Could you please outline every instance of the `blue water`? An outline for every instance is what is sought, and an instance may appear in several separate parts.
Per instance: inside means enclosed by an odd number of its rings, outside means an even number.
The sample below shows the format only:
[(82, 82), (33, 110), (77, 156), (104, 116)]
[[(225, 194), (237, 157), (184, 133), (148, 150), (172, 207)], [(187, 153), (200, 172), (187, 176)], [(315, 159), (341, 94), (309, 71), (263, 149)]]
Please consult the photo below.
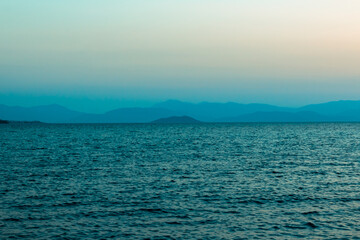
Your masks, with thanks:
[(188, 125), (184, 124), (162, 125), (149, 124), (67, 125), (35, 124), (0, 125), (0, 238), (53, 239), (277, 239), (360, 239), (360, 124), (327, 123), (323, 124), (208, 124)]

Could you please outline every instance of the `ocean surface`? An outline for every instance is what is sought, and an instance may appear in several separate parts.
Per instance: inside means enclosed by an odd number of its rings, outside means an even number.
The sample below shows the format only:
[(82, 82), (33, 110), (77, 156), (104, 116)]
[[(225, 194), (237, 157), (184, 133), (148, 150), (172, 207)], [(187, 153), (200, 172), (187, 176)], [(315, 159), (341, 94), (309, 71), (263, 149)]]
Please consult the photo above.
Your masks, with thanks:
[(13, 124), (0, 126), (0, 239), (168, 239), (360, 239), (360, 124), (340, 123), (290, 124), (170, 124), (166, 125), (146, 124), (81, 124), (77, 125), (45, 124)]

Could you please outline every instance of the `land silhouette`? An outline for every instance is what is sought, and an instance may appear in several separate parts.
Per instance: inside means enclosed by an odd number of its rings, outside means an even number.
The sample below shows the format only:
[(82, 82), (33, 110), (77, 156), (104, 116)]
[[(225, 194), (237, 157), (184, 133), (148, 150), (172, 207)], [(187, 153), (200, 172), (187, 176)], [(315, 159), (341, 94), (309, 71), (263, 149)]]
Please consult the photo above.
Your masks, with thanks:
[(10, 122), (5, 120), (0, 119), (0, 124), (8, 124)]
[(204, 102), (195, 104), (176, 100), (169, 100), (144, 108), (139, 107), (133, 108), (120, 108), (100, 114), (94, 114), (74, 111), (62, 106), (56, 104), (50, 105), (31, 107), (7, 106), (0, 103), (0, 118), (9, 121), (38, 121), (46, 123), (147, 123), (157, 121), (187, 121), (187, 119), (178, 119), (177, 116), (185, 116), (201, 122), (360, 122), (360, 101), (352, 101), (346, 100), (307, 105), (299, 108), (281, 107), (273, 105), (263, 104), (243, 104), (231, 102), (225, 103), (216, 103)]
[(151, 122), (154, 123), (164, 123), (162, 124), (171, 123), (201, 123), (201, 121), (199, 121), (191, 117), (187, 116), (172, 116), (174, 117), (162, 118), (158, 119), (154, 121)]

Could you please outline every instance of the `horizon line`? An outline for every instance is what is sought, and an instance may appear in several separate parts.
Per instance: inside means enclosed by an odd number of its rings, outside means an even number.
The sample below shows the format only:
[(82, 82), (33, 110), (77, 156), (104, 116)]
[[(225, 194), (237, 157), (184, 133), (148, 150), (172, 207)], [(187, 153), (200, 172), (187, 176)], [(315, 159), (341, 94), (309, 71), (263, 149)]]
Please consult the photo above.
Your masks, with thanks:
[(101, 113), (94, 113), (83, 111), (81, 111), (75, 110), (70, 107), (59, 104), (58, 103), (42, 104), (30, 106), (13, 105), (9, 104), (0, 103), (0, 105), (11, 107), (29, 108), (44, 107), (56, 106), (68, 109), (69, 110), (82, 113), (93, 114), (102, 114), (113, 111), (119, 109), (143, 109), (156, 108), (160, 108), (167, 109), (163, 107), (156, 107), (156, 105), (165, 103), (170, 102), (175, 102), (195, 105), (206, 104), (227, 104), (250, 105), (265, 105), (283, 108), (296, 109), (305, 108), (303, 107), (314, 105), (318, 105), (330, 103), (343, 102), (360, 102), (360, 99), (356, 100), (345, 100), (345, 99), (329, 101), (323, 102), (313, 103), (302, 105), (296, 107), (292, 106), (287, 106), (272, 104), (258, 102), (244, 103), (232, 101), (222, 102), (216, 102), (206, 101), (194, 102), (175, 99), (169, 99), (167, 100), (161, 101), (151, 105), (152, 106), (140, 106), (118, 107), (114, 108), (111, 110), (105, 111)]

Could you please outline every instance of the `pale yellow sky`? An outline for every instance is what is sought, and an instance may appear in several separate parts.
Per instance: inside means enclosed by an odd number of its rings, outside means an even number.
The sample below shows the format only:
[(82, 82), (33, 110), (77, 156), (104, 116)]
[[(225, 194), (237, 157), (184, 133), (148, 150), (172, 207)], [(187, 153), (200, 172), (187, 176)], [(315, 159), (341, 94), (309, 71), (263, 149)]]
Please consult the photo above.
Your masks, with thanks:
[(344, 89), (336, 95), (351, 98), (355, 98), (354, 87), (360, 87), (360, 1), (350, 0), (338, 1), (334, 0), (300, 1), (271, 0), (251, 1), (232, 0), (214, 1), (197, 0), (149, 1), (142, 0), (122, 1), (109, 0), (101, 1), (88, 0), (74, 1), (48, 1), (2, 0), (0, 4), (0, 85), (9, 92), (21, 89), (25, 92), (40, 84), (46, 89), (61, 87), (65, 89), (75, 86), (95, 86), (113, 88), (144, 88), (148, 86), (161, 89), (197, 89), (205, 86), (216, 89), (223, 88), (224, 98), (230, 90), (258, 89), (259, 94), (277, 94), (280, 85), (292, 91), (314, 92), (309, 90), (310, 82), (315, 89), (317, 85), (328, 84), (329, 90), (318, 88), (319, 94), (327, 90), (326, 97), (338, 89)]

